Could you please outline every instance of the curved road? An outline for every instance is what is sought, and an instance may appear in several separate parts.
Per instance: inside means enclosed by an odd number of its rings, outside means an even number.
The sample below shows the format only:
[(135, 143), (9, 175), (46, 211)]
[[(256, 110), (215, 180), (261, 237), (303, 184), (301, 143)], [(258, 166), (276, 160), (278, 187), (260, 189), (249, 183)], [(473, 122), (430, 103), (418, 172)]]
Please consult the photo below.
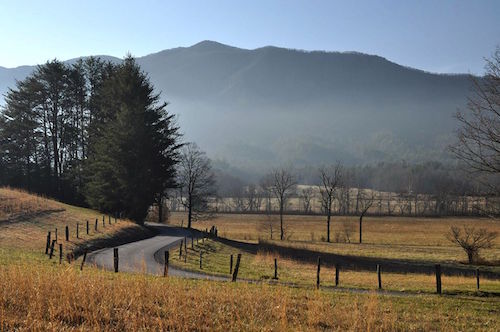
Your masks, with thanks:
[[(130, 243), (118, 246), (119, 250), (119, 272), (140, 272), (155, 275), (163, 275), (163, 256), (164, 251), (173, 247), (177, 247), (184, 238), (191, 236), (191, 232), (182, 228), (170, 227), (165, 225), (153, 223), (148, 223), (147, 225), (157, 230), (159, 234), (151, 238)], [(105, 248), (88, 254), (87, 258), (90, 263), (94, 264), (98, 267), (110, 270), (114, 270), (113, 253), (113, 248)], [(219, 281), (230, 281), (230, 277), (208, 275), (200, 273), (177, 269), (170, 266), (169, 268), (168, 275), (194, 279), (205, 279)], [(349, 288), (336, 288), (328, 286), (321, 288), (323, 289), (338, 292), (363, 293), (369, 293), (374, 290), (355, 289)], [(418, 295), (403, 292), (386, 290), (378, 290), (377, 292), (383, 294), (407, 297)], [(301, 287), (292, 283), (273, 281), (269, 280), (274, 284), (280, 284), (292, 287)], [(255, 280), (239, 279), (252, 283), (258, 283), (263, 281)]]
[[(181, 240), (185, 237), (190, 237), (192, 233), (187, 230), (154, 223), (148, 223), (148, 226), (155, 228), (159, 234), (151, 238), (130, 243), (119, 246), (119, 271), (130, 272), (139, 272), (157, 275), (163, 275), (163, 262), (159, 262), (163, 257), (163, 252), (175, 246), (179, 245)], [(114, 270), (113, 248), (106, 248), (89, 253), (87, 258), (90, 263), (94, 264), (98, 267), (110, 270)], [(229, 278), (212, 276), (206, 275), (199, 273), (181, 270), (175, 268), (169, 267), (168, 275), (177, 276), (188, 278), (219, 280), (229, 280)]]

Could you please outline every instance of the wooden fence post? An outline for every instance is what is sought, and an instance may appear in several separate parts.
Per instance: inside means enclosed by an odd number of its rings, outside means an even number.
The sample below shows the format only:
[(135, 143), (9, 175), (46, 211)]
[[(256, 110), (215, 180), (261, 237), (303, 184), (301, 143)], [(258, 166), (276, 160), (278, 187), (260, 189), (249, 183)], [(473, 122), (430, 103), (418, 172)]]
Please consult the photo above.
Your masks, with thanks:
[(274, 277), (273, 279), (277, 280), (278, 278), (278, 273), (277, 271), (278, 267), (277, 262), (277, 258), (275, 258), (274, 261)]
[(49, 259), (52, 259), (54, 250), (54, 248), (56, 241), (54, 240), (52, 240), (51, 246), (50, 250)]
[(316, 288), (319, 289), (320, 285), (320, 273), (321, 263), (321, 259), (322, 258), (318, 257), (317, 264), (317, 273), (316, 284)]
[(184, 254), (185, 252), (184, 259), (184, 263), (188, 262), (187, 261), (187, 257), (188, 253), (187, 248), (187, 237), (185, 237), (184, 242)]
[(230, 273), (228, 274), (232, 274), (233, 272), (233, 254), (231, 254), (230, 257)]
[(339, 271), (340, 267), (339, 264), (335, 264), (335, 286), (337, 287), (339, 283)]
[(442, 293), (441, 280), (441, 268), (440, 264), (436, 264), (435, 267), (436, 282), (436, 286), (437, 294), (441, 294)]
[(114, 271), (115, 273), (118, 272), (119, 257), (118, 254), (118, 248), (114, 248), (113, 253), (114, 251)]
[(235, 267), (234, 272), (232, 278), (232, 282), (234, 282), (236, 281), (239, 269), (240, 262), (241, 258), (241, 254), (238, 254)]
[(61, 244), (59, 244), (59, 264), (62, 264), (63, 254), (63, 245)]
[(183, 240), (182, 239), (180, 243), (179, 254), (179, 260), (181, 259), (182, 255)]
[(167, 249), (164, 253), (164, 277), (166, 277), (168, 276), (169, 260), (169, 252)]
[(96, 217), (95, 224), (95, 230), (97, 233), (98, 227), (98, 220)]
[(49, 254), (50, 245), (51, 241), (51, 232), (49, 231), (48, 230), (46, 242), (46, 246), (45, 253), (46, 255)]
[(476, 268), (476, 282), (477, 290), (481, 289), (480, 288), (480, 277), (479, 268)]
[(79, 223), (77, 223), (76, 232), (76, 238), (79, 239)]
[(110, 214), (108, 217), (108, 221), (109, 225), (112, 225), (111, 218)]
[(203, 269), (202, 266), (202, 262), (203, 252), (204, 251), (200, 250), (200, 255), (199, 268), (202, 269)]
[(87, 248), (84, 252), (81, 265), (80, 268), (81, 272), (83, 269), (83, 267), (85, 263), (87, 254)]
[(105, 217), (103, 214), (102, 221), (103, 227), (105, 227)]
[(56, 243), (58, 240), (58, 231), (56, 227), (55, 229), (55, 237)]
[(381, 269), (379, 264), (377, 264), (377, 268), (378, 284), (378, 289), (382, 289), (381, 276)]
[(86, 234), (89, 235), (89, 222), (87, 219), (86, 224)]
[(65, 235), (66, 241), (69, 241), (69, 228), (66, 224), (65, 231)]

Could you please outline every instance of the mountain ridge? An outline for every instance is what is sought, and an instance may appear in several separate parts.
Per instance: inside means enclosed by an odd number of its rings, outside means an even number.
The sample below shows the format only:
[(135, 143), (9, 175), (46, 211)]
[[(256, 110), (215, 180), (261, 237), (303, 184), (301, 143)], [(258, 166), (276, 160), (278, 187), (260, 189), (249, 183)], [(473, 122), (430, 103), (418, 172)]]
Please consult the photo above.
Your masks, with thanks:
[[(447, 160), (446, 147), (453, 139), (453, 131), (457, 128), (452, 114), (465, 107), (471, 85), (469, 74), (438, 74), (400, 65), (380, 56), (354, 52), (308, 51), (269, 46), (252, 49), (245, 49), (210, 41), (202, 41), (189, 47), (179, 47), (156, 52), (136, 59), (169, 106), (170, 111), (179, 115), (179, 121), (187, 140), (194, 140), (213, 157), (249, 173), (261, 173), (273, 166), (285, 163), (312, 165), (343, 159), (347, 163), (358, 164), (405, 159), (410, 161)], [(6, 93), (6, 86), (13, 87), (16, 79), (22, 79), (37, 66), (24, 66), (11, 69), (0, 68), (0, 93)], [(112, 61), (120, 61), (117, 57), (101, 56)], [(66, 60), (71, 64), (80, 58)]]

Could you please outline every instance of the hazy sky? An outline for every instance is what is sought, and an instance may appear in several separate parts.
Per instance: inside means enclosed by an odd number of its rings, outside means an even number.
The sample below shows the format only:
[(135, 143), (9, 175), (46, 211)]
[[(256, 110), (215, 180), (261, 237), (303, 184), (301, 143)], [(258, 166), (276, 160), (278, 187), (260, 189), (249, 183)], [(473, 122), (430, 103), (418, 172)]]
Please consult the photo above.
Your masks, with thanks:
[(380, 55), (400, 64), (435, 72), (460, 72), (483, 73), (484, 57), (489, 57), (500, 42), (500, 0), (444, 1), (440, 0), (424, 1), (397, 0), (393, 1), (318, 1), (314, 0), (294, 1), (249, 0), (209, 1), (129, 1), (91, 0), (77, 1), (42, 1), (0, 0), (0, 66), (11, 67), (27, 64), (37, 64), (56, 57), (63, 60), (83, 55), (105, 54), (122, 57), (129, 51), (136, 56), (141, 56), (168, 48), (191, 45), (206, 39), (245, 48), (254, 48), (269, 45), (310, 50), (353, 51)]

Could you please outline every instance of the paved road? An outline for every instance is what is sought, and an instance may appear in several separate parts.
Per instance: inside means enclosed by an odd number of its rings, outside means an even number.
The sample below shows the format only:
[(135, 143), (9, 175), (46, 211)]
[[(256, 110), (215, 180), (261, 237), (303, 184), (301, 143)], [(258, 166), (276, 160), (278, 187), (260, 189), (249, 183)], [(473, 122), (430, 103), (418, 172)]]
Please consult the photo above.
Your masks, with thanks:
[[(125, 272), (139, 272), (157, 275), (163, 275), (163, 262), (160, 261), (163, 259), (163, 252), (171, 247), (178, 246), (185, 236), (191, 236), (190, 232), (181, 228), (177, 228), (159, 224), (150, 223), (147, 225), (154, 228), (158, 231), (158, 235), (151, 238), (122, 245), (117, 247), (119, 250), (119, 270)], [(113, 248), (106, 248), (90, 253), (87, 258), (89, 262), (101, 268), (109, 270), (113, 270), (114, 266), (113, 257)], [(228, 280), (228, 278), (210, 276), (194, 272), (185, 271), (169, 267), (169, 275), (190, 278), (218, 280)]]
[[(182, 228), (170, 227), (162, 224), (148, 223), (148, 226), (155, 228), (158, 232), (157, 236), (151, 238), (130, 243), (119, 246), (119, 270), (122, 272), (133, 272), (146, 273), (156, 275), (163, 275), (163, 263), (164, 251), (173, 247), (178, 247), (180, 243), (186, 236), (191, 237), (191, 232)], [(113, 271), (113, 248), (106, 248), (90, 253), (87, 257), (88, 261), (98, 267)], [(218, 281), (229, 281), (231, 278), (220, 276), (213, 276), (195, 272), (181, 270), (169, 267), (169, 275), (186, 278), (199, 279), (206, 279)], [(322, 289), (337, 292), (362, 293), (370, 293), (374, 290), (368, 290), (345, 288), (322, 287)], [(406, 293), (397, 291), (388, 291), (376, 291), (381, 294), (400, 296), (406, 297), (411, 296), (416, 296), (417, 294)], [(280, 284), (292, 287), (301, 287), (297, 284), (269, 280), (268, 282), (272, 284)], [(242, 280), (251, 283), (259, 283), (264, 281), (252, 280)]]

